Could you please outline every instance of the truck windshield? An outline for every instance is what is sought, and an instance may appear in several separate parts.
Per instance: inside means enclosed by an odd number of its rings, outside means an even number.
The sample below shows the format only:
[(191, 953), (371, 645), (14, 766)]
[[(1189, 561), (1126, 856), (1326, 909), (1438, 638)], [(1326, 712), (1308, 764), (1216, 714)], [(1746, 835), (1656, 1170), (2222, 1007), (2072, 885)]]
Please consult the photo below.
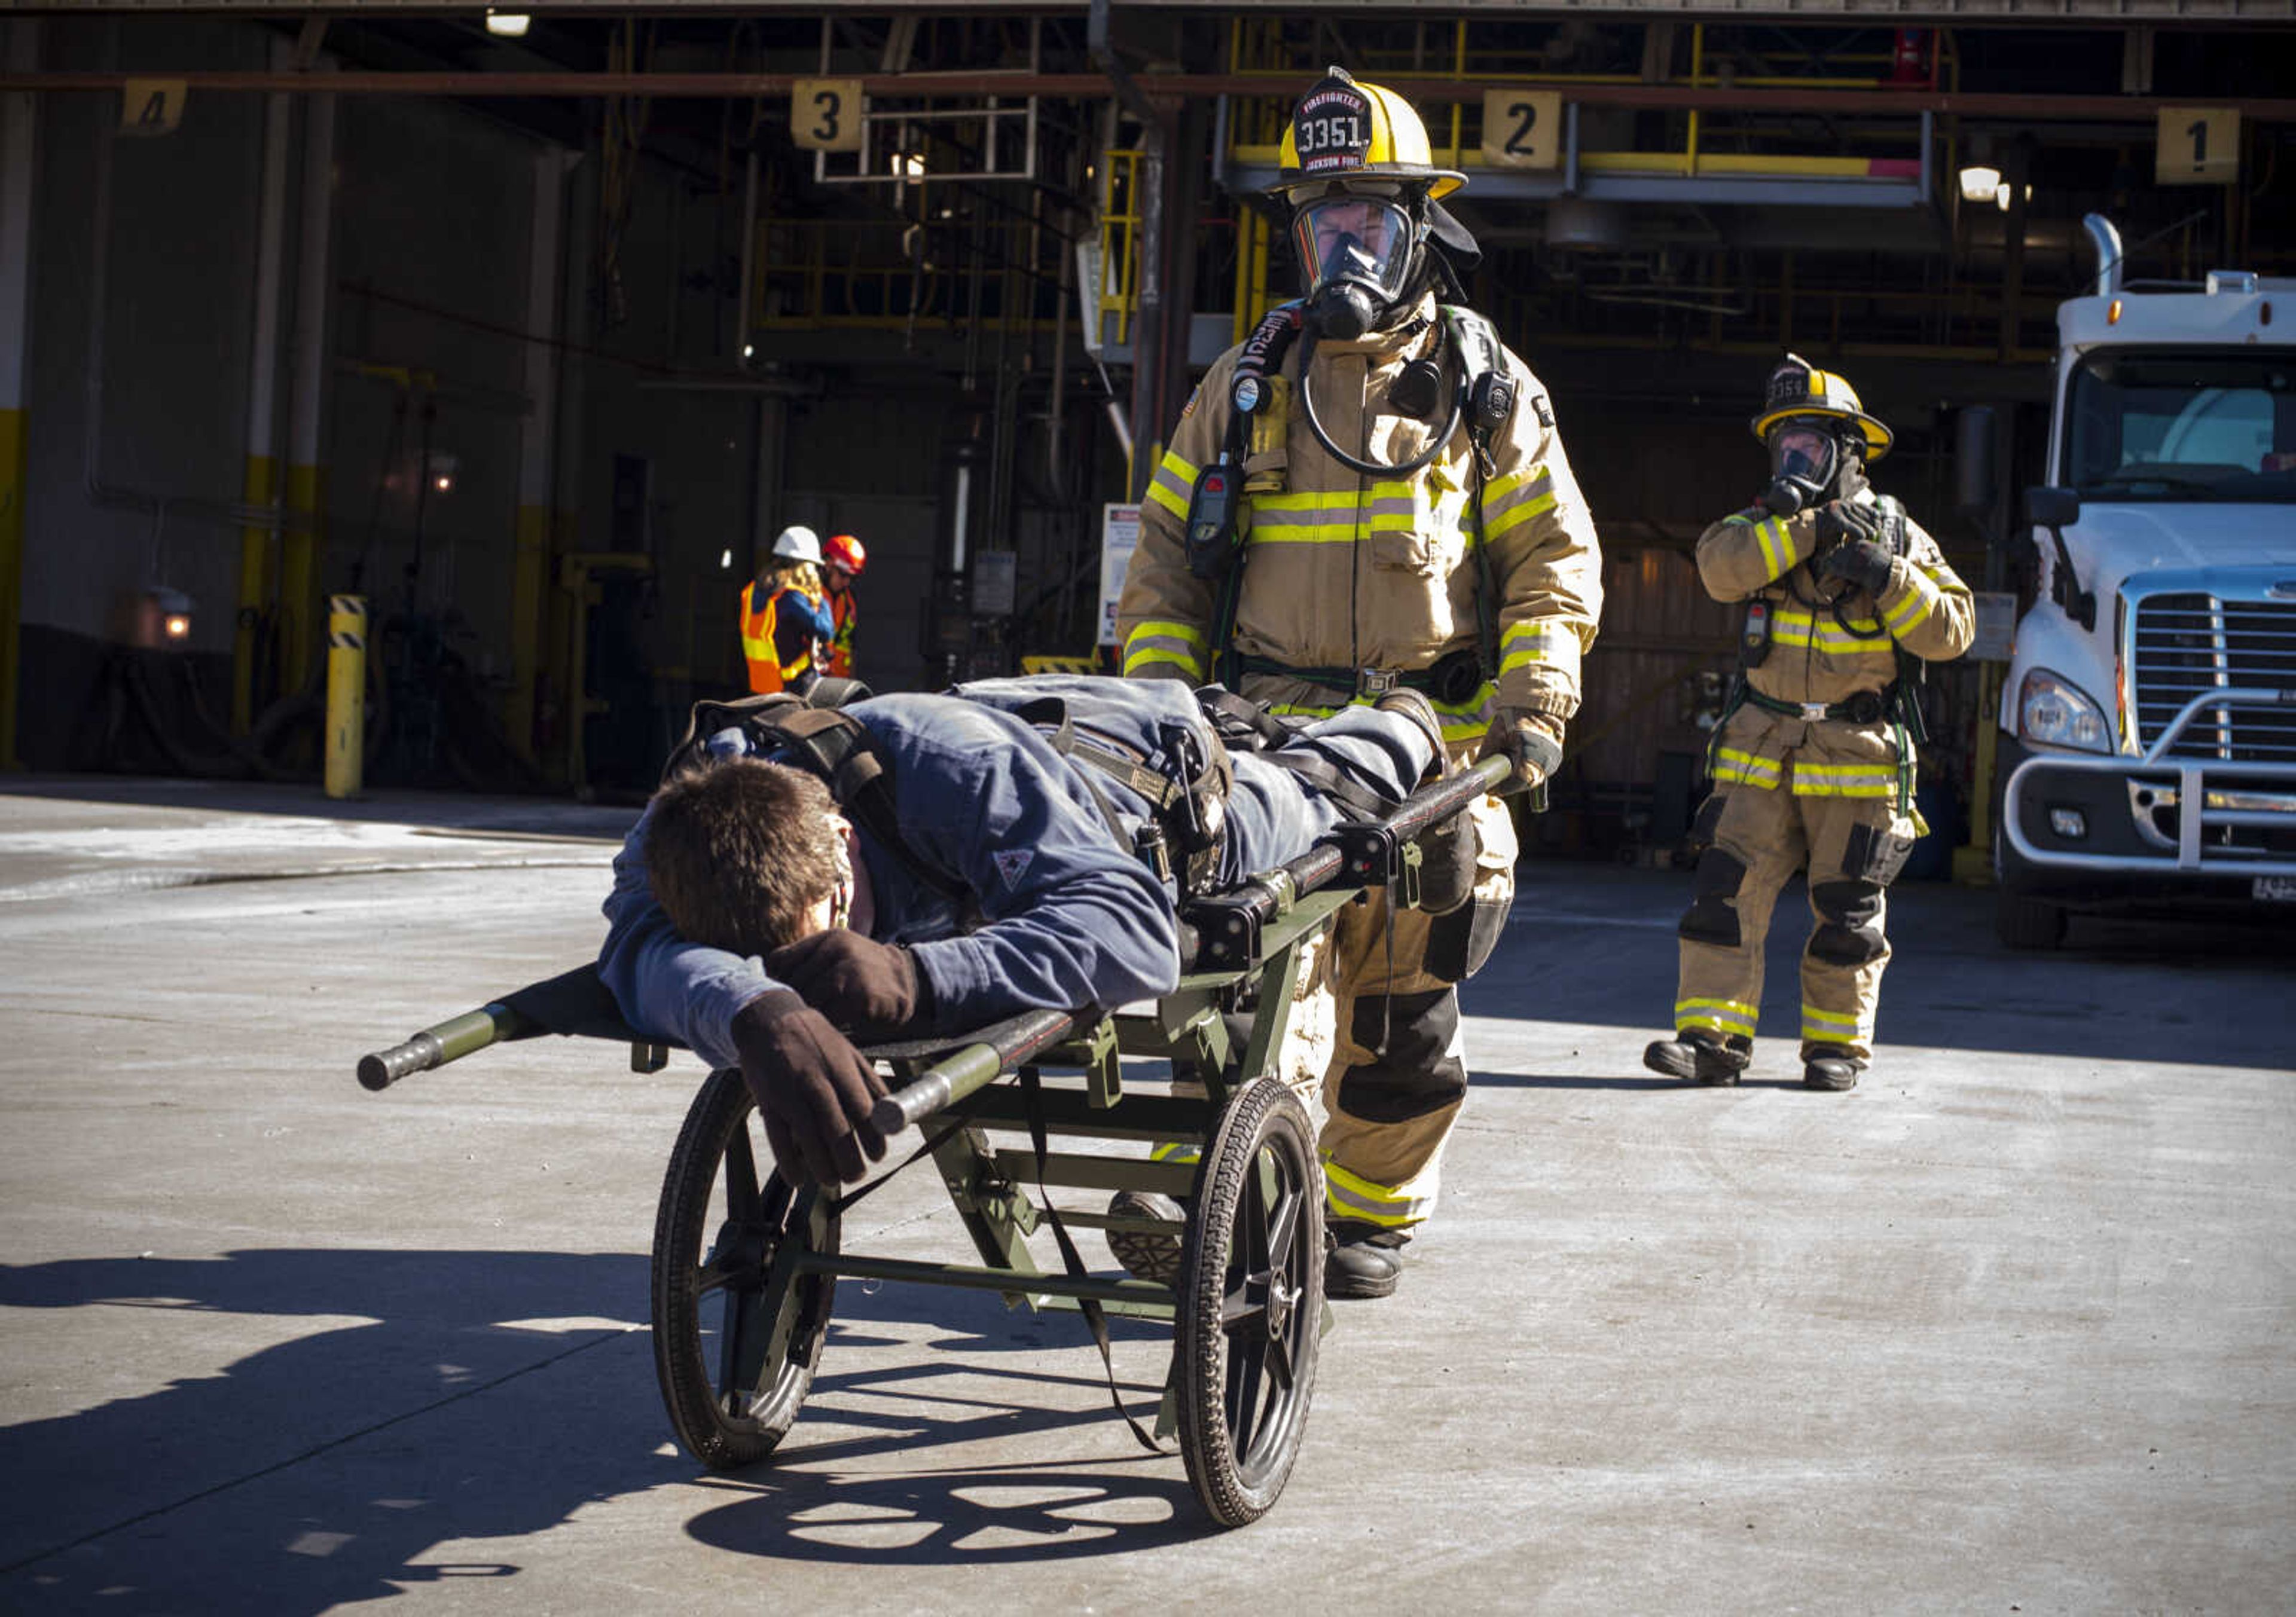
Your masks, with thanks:
[(2069, 386), (2064, 479), (2086, 498), (2116, 501), (2296, 502), (2296, 352), (2218, 349), (2098, 351), (2082, 357)]

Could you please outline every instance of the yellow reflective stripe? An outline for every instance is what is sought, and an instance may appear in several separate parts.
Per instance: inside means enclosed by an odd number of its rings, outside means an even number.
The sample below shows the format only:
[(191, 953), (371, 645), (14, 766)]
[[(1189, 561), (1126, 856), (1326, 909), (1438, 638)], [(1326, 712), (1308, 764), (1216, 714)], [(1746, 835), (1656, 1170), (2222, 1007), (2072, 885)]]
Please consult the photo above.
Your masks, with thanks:
[(1147, 499), (1185, 519), (1199, 469), (1173, 452), (1168, 450), (1147, 490)]
[(1552, 504), (1554, 501), (1552, 472), (1540, 465), (1496, 479), (1485, 486), (1480, 502), (1486, 519), (1496, 518), (1527, 505)]
[(1128, 651), (1121, 672), (1128, 676), (1144, 667), (1160, 663), (1168, 663), (1185, 670), (1194, 679), (1201, 680), (1207, 671), (1206, 665), (1200, 659), (1185, 652), (1153, 647)]
[(1873, 778), (1895, 780), (1897, 766), (1890, 764), (1822, 765), (1797, 761), (1794, 767), (1796, 775), (1823, 780), (1846, 780)]
[(1405, 1189), (1382, 1185), (1344, 1169), (1325, 1156), (1324, 1162), (1329, 1210), (1338, 1215), (1389, 1227), (1398, 1227), (1421, 1221), (1433, 1197), (1414, 1196)]
[(1194, 1144), (1169, 1141), (1158, 1141), (1151, 1147), (1150, 1160), (1160, 1163), (1194, 1163), (1201, 1157), (1201, 1148)]
[(1192, 647), (1201, 649), (1208, 648), (1208, 641), (1203, 633), (1192, 625), (1178, 621), (1144, 619), (1134, 626), (1128, 643), (1136, 642), (1146, 637), (1178, 640)]
[(1807, 647), (1815, 644), (1820, 649), (1833, 654), (1894, 654), (1890, 640), (1882, 634), (1882, 624), (1872, 618), (1848, 618), (1850, 633), (1828, 617), (1819, 619), (1808, 611), (1789, 607), (1779, 609), (1773, 622), (1774, 644)]
[(1751, 1037), (1757, 1028), (1758, 1007), (1747, 1002), (1706, 998), (1686, 998), (1677, 1001), (1674, 1009), (1677, 1032), (1693, 1027), (1707, 1027), (1718, 1031), (1744, 1033)]
[(1767, 578), (1776, 578), (1789, 569), (1792, 564), (1789, 537), (1781, 520), (1775, 517), (1754, 525), (1754, 532), (1762, 555)]
[(1255, 545), (1278, 543), (1353, 543), (1366, 522), (1363, 499), (1356, 492), (1334, 492), (1251, 495), (1250, 542)]
[(1579, 664), (1578, 633), (1568, 625), (1533, 620), (1507, 627), (1502, 637), (1501, 674), (1535, 663), (1567, 666), (1575, 672)]
[(1895, 765), (1855, 765), (1830, 766), (1809, 764), (1797, 761), (1793, 767), (1792, 793), (1797, 796), (1859, 797), (1882, 797), (1892, 795), (1898, 790), (1898, 771)]
[(1485, 533), (1486, 538), (1496, 539), (1555, 507), (1558, 499), (1549, 491), (1495, 516), (1490, 515), (1487, 505)]
[[(1442, 735), (1447, 745), (1479, 738), (1486, 732), (1496, 715), (1496, 684), (1487, 682), (1473, 697), (1463, 702), (1449, 703), (1431, 699), (1431, 705), (1436, 709)], [(1327, 717), (1347, 706), (1370, 706), (1372, 698), (1356, 698), (1349, 703), (1324, 706), (1308, 704), (1267, 704), (1268, 713), (1280, 716)]]
[(1811, 1026), (1853, 1033), (1861, 1033), (1866, 1024), (1861, 1016), (1827, 1012), (1805, 1003), (1801, 1013), (1806, 1035)]
[(1926, 617), (1932, 608), (1934, 599), (1927, 580), (1915, 574), (1910, 582), (1907, 598), (1886, 615), (1886, 624), (1892, 635), (1899, 636)]
[(1715, 777), (1718, 780), (1745, 783), (1763, 787), (1775, 786), (1780, 779), (1780, 761), (1736, 749), (1722, 748), (1717, 751)]

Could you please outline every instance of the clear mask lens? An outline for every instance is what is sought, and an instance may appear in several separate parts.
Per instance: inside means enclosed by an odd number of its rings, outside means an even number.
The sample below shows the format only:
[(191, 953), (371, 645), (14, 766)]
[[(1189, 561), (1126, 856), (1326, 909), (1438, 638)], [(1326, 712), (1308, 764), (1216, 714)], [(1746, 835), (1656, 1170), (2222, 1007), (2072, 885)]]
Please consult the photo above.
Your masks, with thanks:
[(1410, 215), (1394, 202), (1368, 196), (1348, 194), (1302, 204), (1293, 216), (1293, 243), (1307, 274), (1306, 293), (1310, 296), (1328, 287), (1352, 281), (1374, 291), (1382, 301), (1393, 301), (1402, 295), (1413, 246)]
[(1831, 478), (1835, 447), (1830, 436), (1808, 426), (1787, 425), (1772, 431), (1769, 441), (1774, 477), (1791, 478), (1821, 487)]

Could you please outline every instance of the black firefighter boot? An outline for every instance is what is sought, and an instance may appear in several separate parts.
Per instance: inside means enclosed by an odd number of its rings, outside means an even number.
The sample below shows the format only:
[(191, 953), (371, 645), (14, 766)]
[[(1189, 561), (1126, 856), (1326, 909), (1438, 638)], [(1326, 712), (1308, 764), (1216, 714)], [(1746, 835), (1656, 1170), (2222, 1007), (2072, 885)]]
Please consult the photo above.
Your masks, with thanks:
[(1365, 1221), (1347, 1220), (1328, 1221), (1324, 1290), (1327, 1299), (1365, 1299), (1389, 1296), (1395, 1291), (1404, 1265), (1399, 1248), (1411, 1238), (1408, 1230), (1389, 1229)]
[[(1441, 824), (1430, 828), (1416, 839), (1420, 851), (1420, 908), (1431, 915), (1442, 915), (1456, 910), (1472, 896), (1477, 873), (1479, 838), (1471, 813), (1463, 811)], [(1439, 716), (1429, 698), (1418, 690), (1401, 687), (1381, 695), (1374, 704), (1375, 709), (1398, 713), (1409, 719), (1428, 736), (1433, 748), (1432, 761), (1420, 785), (1438, 780), (1451, 772)]]
[(1751, 1043), (1734, 1036), (1726, 1040), (1710, 1029), (1693, 1027), (1679, 1033), (1674, 1039), (1652, 1041), (1644, 1053), (1644, 1065), (1653, 1072), (1701, 1085), (1718, 1086), (1735, 1085), (1751, 1060)]
[(1802, 1083), (1808, 1089), (1833, 1091), (1845, 1091), (1855, 1087), (1865, 1063), (1853, 1056), (1847, 1047), (1834, 1044), (1811, 1046), (1812, 1053), (1806, 1058)]

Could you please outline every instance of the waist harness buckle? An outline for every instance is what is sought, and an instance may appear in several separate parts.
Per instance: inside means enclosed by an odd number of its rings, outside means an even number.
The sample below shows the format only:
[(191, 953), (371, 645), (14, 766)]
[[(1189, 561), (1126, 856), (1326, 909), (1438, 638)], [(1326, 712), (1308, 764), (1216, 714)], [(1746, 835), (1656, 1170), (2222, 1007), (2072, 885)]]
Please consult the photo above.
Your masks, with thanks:
[(1357, 693), (1358, 698), (1374, 698), (1398, 689), (1404, 678), (1401, 671), (1390, 669), (1362, 668), (1357, 671)]
[(1823, 702), (1804, 701), (1799, 705), (1801, 718), (1807, 723), (1818, 723), (1829, 718), (1829, 705)]

